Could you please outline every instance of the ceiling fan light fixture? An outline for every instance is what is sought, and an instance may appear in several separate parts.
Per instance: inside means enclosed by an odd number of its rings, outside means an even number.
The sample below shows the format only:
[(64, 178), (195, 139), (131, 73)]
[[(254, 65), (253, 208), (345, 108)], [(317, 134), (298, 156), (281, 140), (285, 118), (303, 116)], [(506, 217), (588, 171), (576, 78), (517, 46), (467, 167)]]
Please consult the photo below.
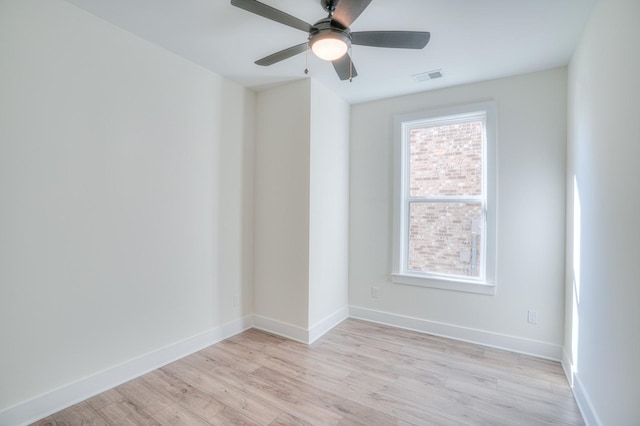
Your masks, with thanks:
[(333, 61), (342, 57), (346, 54), (350, 44), (350, 40), (343, 32), (335, 31), (326, 31), (313, 36), (309, 43), (314, 54), (321, 59), (328, 61)]
[(231, 0), (231, 5), (276, 22), (308, 33), (308, 37), (305, 42), (282, 50), (255, 61), (256, 66), (269, 66), (302, 53), (308, 53), (309, 47), (318, 58), (331, 62), (340, 80), (351, 80), (358, 75), (348, 52), (352, 44), (364, 46), (389, 48), (420, 49), (424, 48), (430, 39), (430, 33), (423, 31), (363, 31), (352, 33), (350, 29), (351, 25), (370, 4), (373, 0), (320, 0), (321, 6), (329, 15), (313, 25), (257, 0)]

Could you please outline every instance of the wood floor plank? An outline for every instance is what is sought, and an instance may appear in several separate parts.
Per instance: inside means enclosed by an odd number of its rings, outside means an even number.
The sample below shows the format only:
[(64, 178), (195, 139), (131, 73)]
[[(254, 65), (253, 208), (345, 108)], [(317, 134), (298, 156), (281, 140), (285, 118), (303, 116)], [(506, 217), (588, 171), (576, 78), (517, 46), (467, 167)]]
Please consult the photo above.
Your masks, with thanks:
[(274, 420), (274, 421), (269, 424), (269, 426), (289, 426), (293, 425), (300, 426), (311, 426), (311, 423), (309, 423), (288, 413), (283, 413)]
[(237, 341), (223, 342), (224, 344), (222, 348), (245, 362), (257, 363), (260, 365), (267, 365), (274, 366), (283, 370), (288, 370), (288, 374), (298, 374), (300, 369), (295, 366), (297, 365), (273, 358), (269, 353), (270, 346), (266, 346), (260, 342), (243, 340), (245, 341)]
[(179, 375), (175, 375), (166, 369), (162, 368), (154, 371), (142, 377), (141, 380), (150, 388), (158, 391), (198, 416), (206, 420), (215, 416), (224, 408), (224, 405), (206, 393), (196, 388), (180, 379)]
[(88, 404), (85, 401), (53, 415), (55, 422), (52, 424), (61, 426), (82, 425), (92, 425), (101, 426), (109, 424), (101, 415)]
[(342, 413), (343, 417), (342, 422), (347, 421), (353, 424), (374, 425), (391, 425), (395, 424), (395, 418), (374, 408), (365, 406), (353, 400), (325, 391), (306, 382), (297, 379), (284, 376), (275, 371), (264, 366), (252, 373), (252, 376), (258, 377), (269, 383), (275, 383), (279, 389), (295, 394), (301, 400), (306, 401), (310, 401), (322, 408), (335, 412)]
[(201, 363), (196, 367), (203, 369), (207, 368), (209, 369), (223, 366), (229, 368), (238, 369), (246, 372), (250, 372), (260, 367), (260, 364), (247, 360), (243, 360), (243, 362), (238, 362), (238, 357), (216, 345), (204, 349), (201, 351), (187, 358), (187, 359), (194, 358), (193, 361)]
[(97, 410), (107, 405), (117, 402), (125, 400), (125, 397), (119, 392), (115, 389), (110, 389), (95, 396), (91, 398), (86, 401), (91, 407)]
[(264, 401), (247, 394), (239, 388), (220, 380), (215, 376), (215, 372), (211, 374), (197, 369), (185, 361), (179, 361), (164, 367), (164, 369), (178, 375), (185, 381), (216, 399), (226, 406), (231, 408), (262, 425), (267, 425), (279, 416), (281, 412), (277, 409)]
[(382, 391), (390, 386), (390, 382), (380, 382), (377, 378), (361, 372), (356, 372), (343, 379), (339, 380), (311, 373), (303, 375), (300, 379), (318, 388), (337, 395), (345, 399), (351, 400), (369, 408), (393, 416), (398, 420), (402, 420), (416, 424), (424, 424), (426, 418), (430, 424), (441, 425), (458, 424), (454, 422), (439, 414), (438, 409), (429, 410), (424, 407), (417, 408), (404, 400), (394, 401), (398, 398), (392, 392), (387, 396), (382, 395)]
[(421, 425), (557, 425), (578, 426), (584, 423), (559, 363), (505, 351), (362, 321), (350, 319), (340, 324), (313, 344), (309, 346), (258, 330), (251, 329), (34, 423), (38, 425), (243, 425), (249, 426), (316, 425), (416, 426)]
[(168, 407), (157, 412), (153, 416), (161, 425), (184, 426), (209, 426), (210, 424), (199, 416), (179, 404), (173, 404)]
[(109, 419), (110, 424), (116, 424), (124, 426), (136, 426), (140, 425), (145, 426), (157, 426), (160, 424), (140, 407), (127, 400), (119, 400), (100, 408), (98, 411), (102, 414), (104, 418)]
[(114, 389), (124, 396), (126, 400), (132, 403), (146, 412), (151, 415), (161, 410), (165, 409), (173, 403), (173, 401), (159, 392), (146, 386), (142, 380), (139, 378), (123, 384)]
[(53, 416), (49, 416), (44, 418), (43, 418), (31, 424), (31, 426), (57, 426), (58, 424)]
[(241, 425), (244, 426), (260, 426), (261, 424), (255, 421), (234, 409), (229, 407), (225, 407), (220, 413), (213, 418), (208, 422), (215, 426)]
[(343, 416), (341, 412), (334, 412), (319, 405), (314, 400), (310, 400), (303, 395), (301, 395), (290, 389), (283, 387), (277, 383), (271, 382), (253, 374), (249, 374), (242, 378), (238, 377), (237, 375), (224, 370), (216, 371), (216, 377), (240, 388), (241, 390), (254, 397), (264, 401), (275, 407), (281, 412), (286, 412), (307, 422), (316, 425), (331, 425), (338, 424)]

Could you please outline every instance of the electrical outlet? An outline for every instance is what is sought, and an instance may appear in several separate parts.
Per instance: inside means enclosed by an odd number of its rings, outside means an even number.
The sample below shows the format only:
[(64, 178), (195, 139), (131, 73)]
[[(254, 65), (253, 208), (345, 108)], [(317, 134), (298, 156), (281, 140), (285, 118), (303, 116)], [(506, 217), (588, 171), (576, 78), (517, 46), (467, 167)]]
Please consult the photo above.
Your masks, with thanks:
[(371, 290), (371, 296), (374, 298), (378, 298), (378, 287), (372, 287)]
[(537, 311), (533, 310), (529, 310), (528, 313), (528, 322), (532, 324), (537, 324)]

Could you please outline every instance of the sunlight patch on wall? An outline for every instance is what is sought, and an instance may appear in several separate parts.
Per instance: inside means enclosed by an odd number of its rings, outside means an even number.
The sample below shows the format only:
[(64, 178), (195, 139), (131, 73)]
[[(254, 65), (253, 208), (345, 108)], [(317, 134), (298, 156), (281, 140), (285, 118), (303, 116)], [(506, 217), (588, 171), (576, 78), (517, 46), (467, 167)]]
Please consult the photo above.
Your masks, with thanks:
[(573, 251), (573, 289), (572, 293), (573, 297), (572, 308), (572, 340), (571, 344), (573, 373), (577, 372), (578, 360), (579, 324), (580, 281), (580, 274), (581, 268), (580, 264), (581, 258), (581, 206), (580, 195), (576, 176), (574, 174), (573, 191), (573, 243), (572, 247)]

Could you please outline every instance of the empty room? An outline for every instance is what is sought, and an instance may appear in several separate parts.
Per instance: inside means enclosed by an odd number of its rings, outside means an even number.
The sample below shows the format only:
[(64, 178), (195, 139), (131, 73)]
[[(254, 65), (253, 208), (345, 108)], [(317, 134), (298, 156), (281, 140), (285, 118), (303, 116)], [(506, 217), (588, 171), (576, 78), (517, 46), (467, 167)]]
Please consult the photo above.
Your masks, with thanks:
[(0, 425), (571, 425), (640, 426), (640, 225), (640, 2), (635, 0), (0, 0)]

